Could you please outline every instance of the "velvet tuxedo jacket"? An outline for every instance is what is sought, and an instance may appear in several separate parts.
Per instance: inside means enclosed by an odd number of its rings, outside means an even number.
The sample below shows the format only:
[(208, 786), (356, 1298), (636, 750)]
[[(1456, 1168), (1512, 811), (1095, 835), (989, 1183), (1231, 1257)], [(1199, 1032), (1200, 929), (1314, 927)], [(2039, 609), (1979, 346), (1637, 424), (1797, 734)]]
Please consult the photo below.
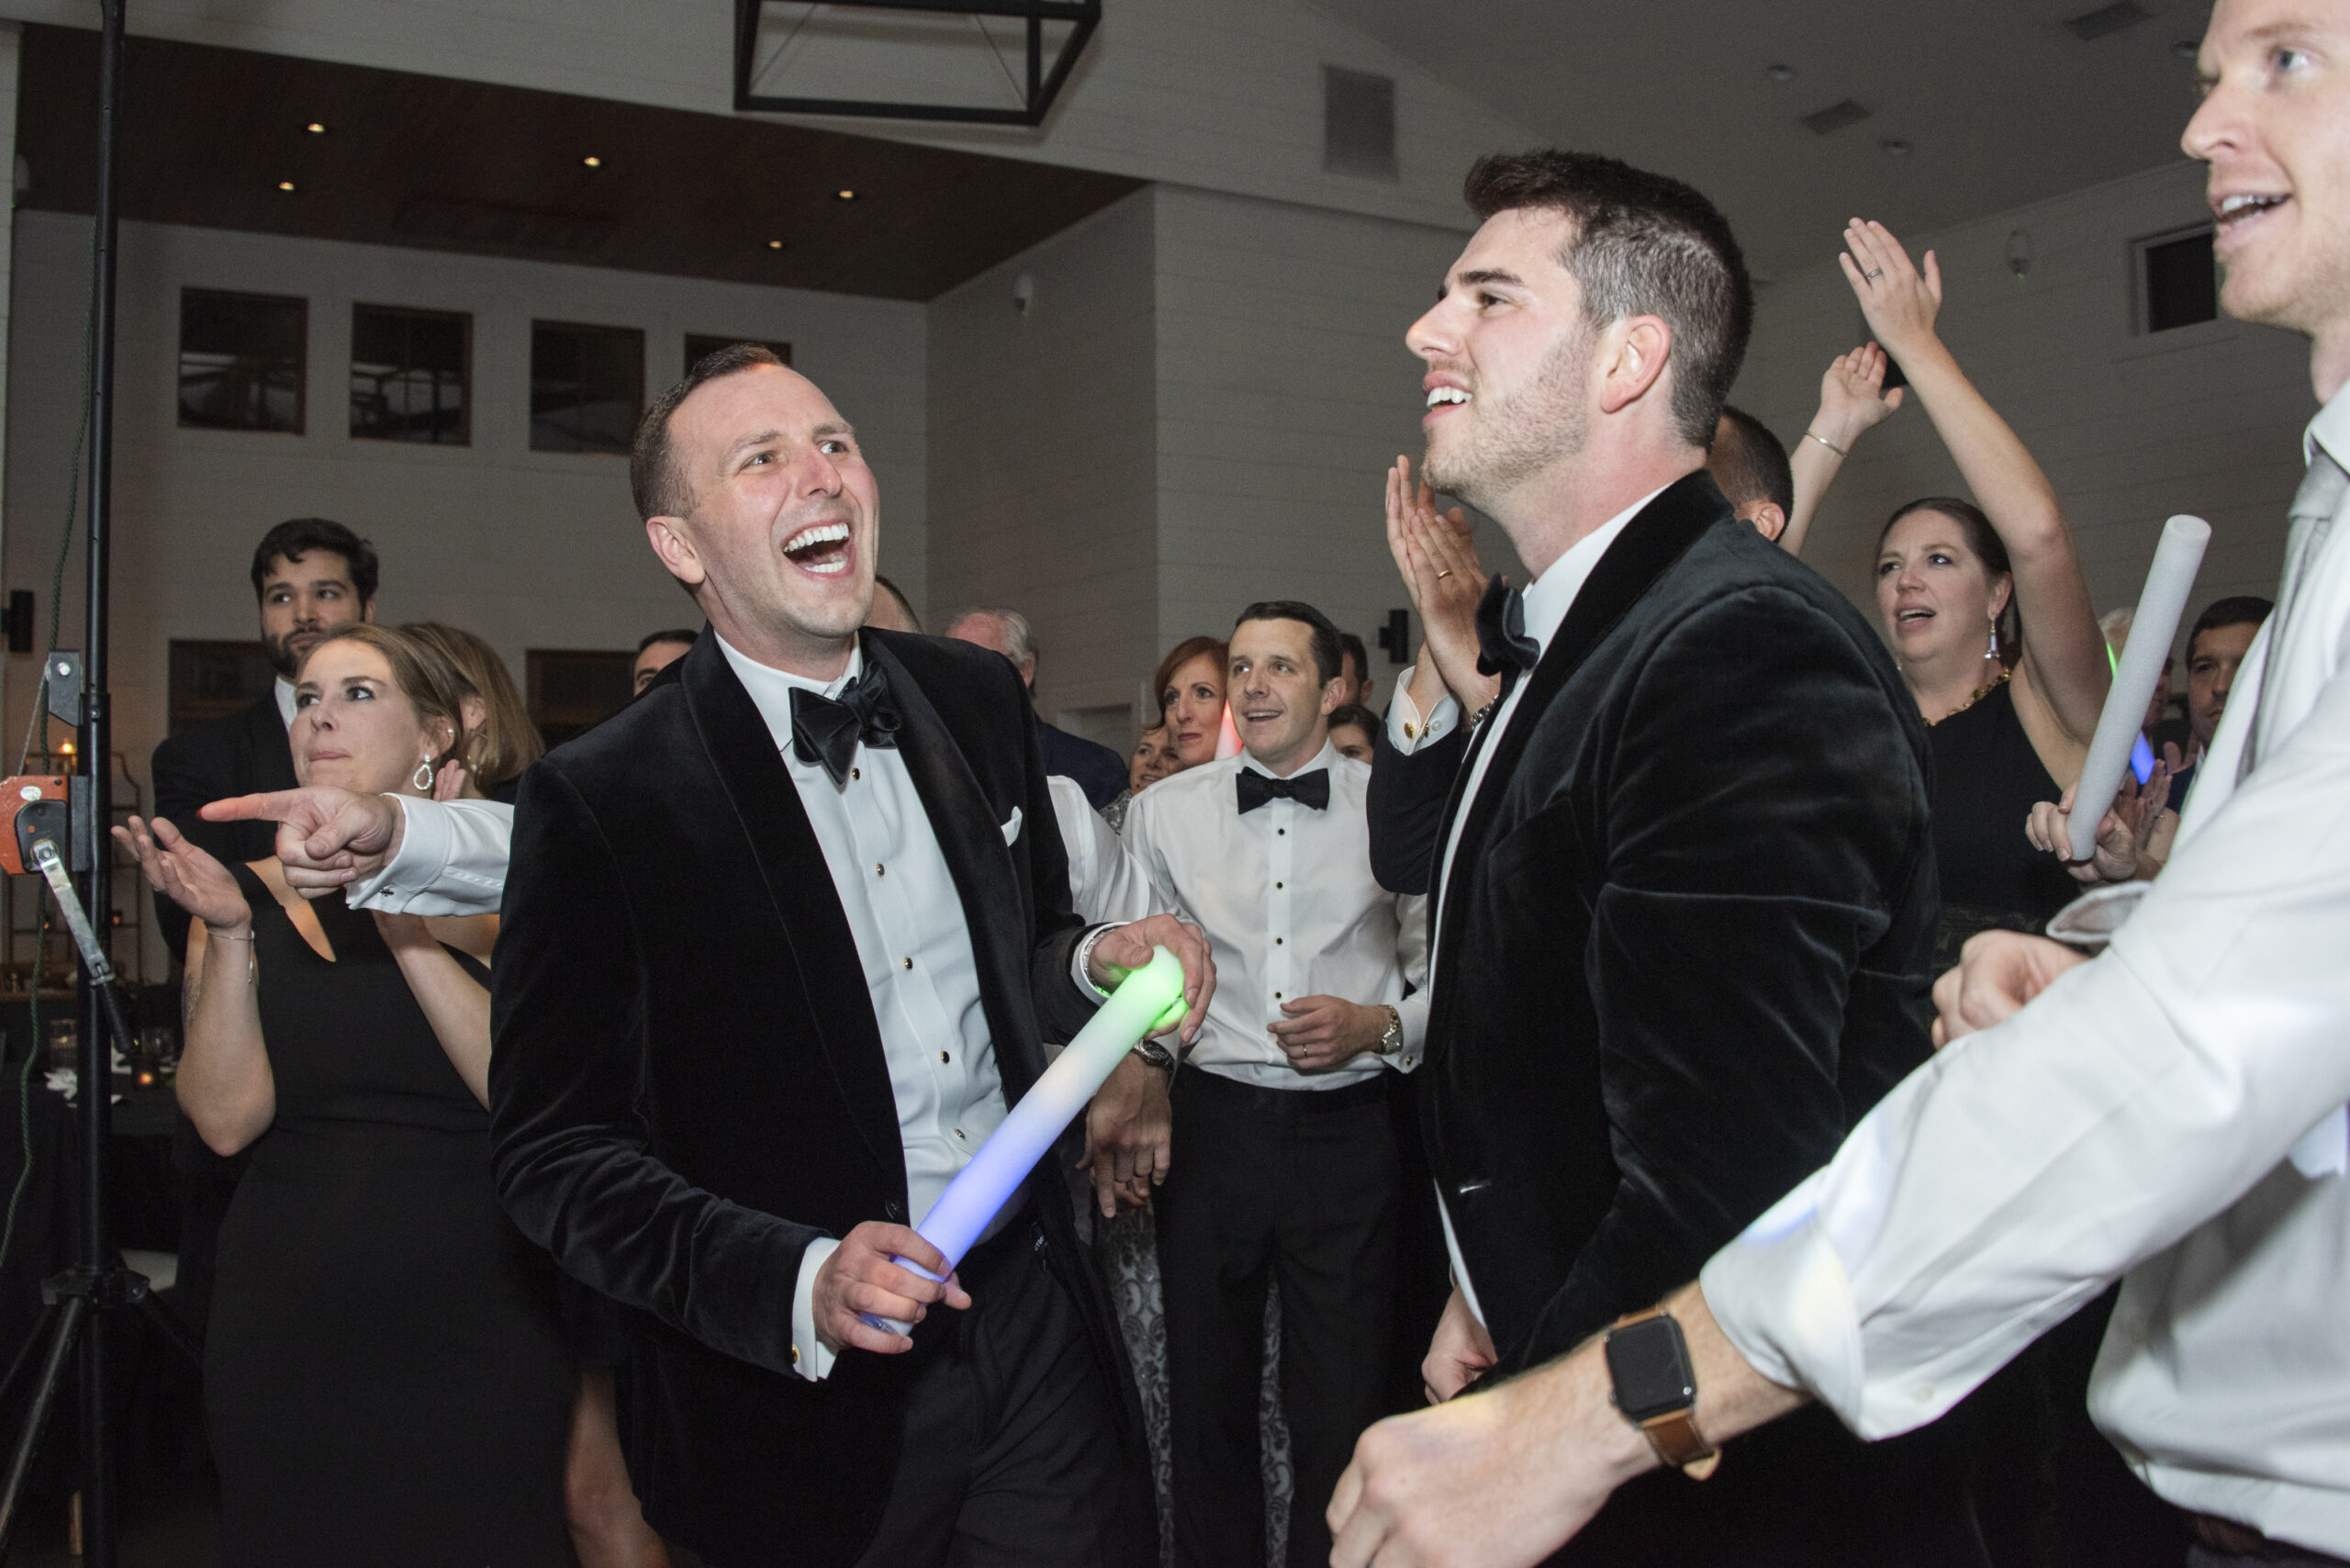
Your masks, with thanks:
[[(907, 1185), (891, 1081), (856, 949), (820, 847), (769, 730), (712, 636), (705, 635), (666, 678), (620, 714), (532, 767), (520, 785), (493, 993), (492, 1113), (498, 1190), (518, 1225), (578, 1278), (632, 1309), (623, 1426), (637, 1489), (653, 1525), (727, 1567), (852, 1562), (873, 1535), (896, 1463), (909, 1367), (954, 1314), (935, 1313), (905, 1357), (846, 1351), (822, 1383), (792, 1372), (790, 1316), (803, 1249), (867, 1220), (907, 1222)], [(1042, 1041), (1070, 1036), (1095, 1006), (1068, 972), (1080, 935), (1031, 711), (1010, 664), (988, 650), (944, 639), (865, 631), (864, 657), (886, 673), (904, 722), (898, 741), (961, 897), (1004, 1092), (1015, 1102), (1045, 1068)], [(1037, 1195), (1055, 1269), (1076, 1294), (1114, 1388), (1131, 1392), (1104, 1294), (1081, 1256), (1060, 1182), (1046, 1179)]]
[[(1929, 819), (1929, 745), (1915, 705), (1878, 637), (1839, 591), (1736, 518), (1702, 469), (1670, 487), (1636, 516), (1597, 564), (1543, 655), (1490, 759), (1476, 801), (1463, 806), (1464, 767), (1423, 852), (1438, 856), (1441, 916), (1421, 1101), (1427, 1150), (1504, 1373), (1551, 1358), (1695, 1277), (1702, 1263), (1833, 1153), (1858, 1117), (1930, 1054), (1929, 960), (1939, 899)], [(1834, 1534), (1773, 1540), (1785, 1517), (1837, 1508), (1800, 1500), (1824, 1481), (1830, 1498), (1908, 1455), (1875, 1456), (1816, 1413), (1812, 1421), (1733, 1445), (1718, 1477), (1696, 1488), (1676, 1474), (1649, 1478), (1611, 1504), (1583, 1561), (1638, 1562), (1654, 1546), (1689, 1562), (1906, 1562), (1881, 1540), (1844, 1551)], [(1459, 847), (1443, 873), (1440, 846), (1465, 810)]]
[[(158, 745), (151, 757), (152, 814), (169, 821), (198, 846), (231, 867), (274, 856), (275, 824), (264, 822), (207, 823), (196, 815), (200, 807), (214, 801), (252, 793), (293, 790), (297, 787), (286, 727), (273, 693), (241, 711), (170, 736)], [(159, 925), (173, 955), (185, 954), (190, 916), (160, 891), (153, 896)]]

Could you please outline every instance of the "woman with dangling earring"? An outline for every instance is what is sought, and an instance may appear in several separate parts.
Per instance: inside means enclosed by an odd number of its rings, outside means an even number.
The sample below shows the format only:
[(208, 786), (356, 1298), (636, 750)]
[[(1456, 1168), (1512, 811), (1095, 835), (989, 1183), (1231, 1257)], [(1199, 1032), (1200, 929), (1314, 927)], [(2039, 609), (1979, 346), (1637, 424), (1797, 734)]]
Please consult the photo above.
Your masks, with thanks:
[(2031, 846), (2024, 831), (2033, 804), (2056, 799), (2077, 779), (2110, 681), (2107, 653), (2068, 528), (2048, 479), (2016, 436), (1965, 376), (1933, 329), (1942, 293), (1936, 258), (1927, 252), (1922, 275), (1883, 225), (1856, 221), (1846, 229), (1842, 265), (1873, 331), (1902, 370), (1980, 505), (1953, 498), (1923, 498), (1897, 509), (1880, 533), (1875, 590), (1886, 636), (1930, 731), (1934, 773), (1934, 834), (1944, 911), (1937, 933), (1936, 972), (1953, 965), (1965, 938), (1985, 928), (2037, 929), (2079, 890), (2059, 863)]
[[(565, 1459), (577, 1378), (558, 1316), (552, 1261), (507, 1219), (494, 1190), (486, 1098), (490, 1048), (488, 970), (497, 917), (441, 918), (352, 911), (341, 895), (308, 902), (290, 890), (276, 859), (225, 868), (166, 823), (136, 819), (114, 833), (158, 889), (195, 915), (186, 958), (185, 1043), (176, 1086), (181, 1105), (216, 1152), (252, 1151), (224, 1226), (205, 1355), (206, 1413), (221, 1480), (222, 1560), (241, 1565), (483, 1563), (519, 1568), (575, 1563), (565, 1512)], [(431, 644), (385, 626), (353, 622), (327, 634), (303, 655), (289, 739), (301, 784), (424, 798), (446, 763), (464, 755), (463, 678)]]

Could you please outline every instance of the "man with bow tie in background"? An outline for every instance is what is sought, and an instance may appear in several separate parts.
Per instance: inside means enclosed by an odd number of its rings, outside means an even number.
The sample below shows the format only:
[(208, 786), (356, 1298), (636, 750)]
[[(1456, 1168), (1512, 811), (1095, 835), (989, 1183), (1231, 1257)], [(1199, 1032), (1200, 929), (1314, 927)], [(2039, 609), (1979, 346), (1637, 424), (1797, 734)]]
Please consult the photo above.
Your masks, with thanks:
[(1289, 1535), (1292, 1562), (1318, 1564), (1330, 1551), (1323, 1509), (1360, 1430), (1384, 1412), (1397, 1231), (1398, 1161), (1386, 1076), (1417, 1065), (1427, 999), (1404, 991), (1425, 980), (1425, 901), (1388, 894), (1371, 877), (1364, 804), (1371, 769), (1330, 746), (1326, 721), (1340, 694), (1341, 635), (1323, 613), (1304, 603), (1268, 600), (1244, 610), (1230, 640), (1227, 690), (1244, 753), (1164, 779), (1130, 806), (1124, 840), (1164, 902), (1197, 922), (1212, 945), (1219, 981), (1203, 1026), (1172, 1085), (1174, 1159), (1154, 1203), (1167, 1324), (1177, 1562), (1190, 1568), (1239, 1568), (1263, 1562), (1265, 1540), (1258, 1415), (1268, 1282), (1279, 1282), (1281, 1324), (1281, 1382), (1297, 1477)]
[[(1838, 591), (1740, 521), (1706, 469), (1706, 448), (1745, 350), (1751, 294), (1737, 245), (1717, 210), (1690, 187), (1586, 153), (1541, 152), (1483, 159), (1468, 178), (1469, 205), (1485, 220), (1405, 341), (1427, 362), (1426, 480), (1494, 518), (1535, 577), (1522, 595), (1492, 583), (1475, 616), (1479, 663), (1431, 647), (1455, 693), (1472, 690), (1482, 712), (1467, 719), (1456, 695), (1395, 705), (1378, 764), (1407, 779), (1460, 751), (1439, 815), (1382, 847), (1382, 880), (1432, 890), (1430, 1015), (1419, 1097), (1455, 1274), (1453, 1295), (1423, 1368), (1432, 1399), (1545, 1361), (1652, 1304), (1836, 1148), (1849, 1125), (1929, 1054), (1928, 964), (1937, 901), (1922, 726), (1880, 641)], [(1780, 1428), (1774, 1452), (1740, 1450), (1714, 1475), (1684, 1410), (1644, 1408), (1647, 1390), (1617, 1389), (1670, 1464), (1623, 1491), (1561, 1561), (1611, 1563), (1930, 1563), (1967, 1539), (1958, 1473), (1930, 1433), (1904, 1451), (1869, 1450), (1830, 1420)], [(1406, 567), (1449, 538), (1401, 467), (1389, 486), (1390, 529)], [(1678, 1328), (1669, 1318), (1628, 1331), (1660, 1366)]]

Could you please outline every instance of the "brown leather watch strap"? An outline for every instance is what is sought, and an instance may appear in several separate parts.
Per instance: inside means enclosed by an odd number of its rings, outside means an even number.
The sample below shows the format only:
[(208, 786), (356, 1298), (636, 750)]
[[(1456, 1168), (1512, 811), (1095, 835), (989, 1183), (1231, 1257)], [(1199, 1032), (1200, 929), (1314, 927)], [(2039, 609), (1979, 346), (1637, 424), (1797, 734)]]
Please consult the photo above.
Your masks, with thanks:
[(1654, 1417), (1640, 1424), (1640, 1429), (1664, 1464), (1678, 1468), (1693, 1479), (1701, 1481), (1711, 1475), (1719, 1464), (1720, 1451), (1706, 1442), (1689, 1410), (1679, 1410)]

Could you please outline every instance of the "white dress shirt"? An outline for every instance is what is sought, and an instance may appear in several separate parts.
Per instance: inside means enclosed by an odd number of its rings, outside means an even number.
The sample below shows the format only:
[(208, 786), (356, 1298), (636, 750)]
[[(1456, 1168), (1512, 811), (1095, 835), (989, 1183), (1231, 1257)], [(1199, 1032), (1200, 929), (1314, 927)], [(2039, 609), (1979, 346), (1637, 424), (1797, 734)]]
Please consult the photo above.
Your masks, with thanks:
[(282, 721), (289, 732), (297, 711), (296, 683), (279, 675), (274, 681), (273, 694)]
[[(1545, 652), (1597, 564), (1631, 520), (1668, 486), (1653, 490), (1572, 546), (1523, 592), (1524, 632)], [(1389, 742), (1404, 756), (1442, 739), (1461, 721), (1458, 700), (1448, 692), (1424, 718), (1407, 693), (1412, 672), (1407, 671), (1392, 701), (1387, 720)], [(1474, 760), (1460, 810), (1456, 812), (1438, 865), (1446, 869), (1439, 885), (1439, 896), (1451, 890), (1450, 862), (1497, 743), (1513, 717), (1528, 682), (1520, 678), (1487, 722), (1488, 734)], [(1453, 1277), (1472, 1314), (1483, 1324), (1482, 1309), (1438, 1185), (1439, 1213)], [(1430, 972), (1434, 973), (1434, 949), (1442, 917), (1440, 908), (1430, 914)]]
[[(1963, 1039), (1894, 1090), (1853, 1132), (1834, 1158), (1709, 1262), (1702, 1277), (1710, 1307), (1735, 1345), (1767, 1377), (1811, 1391), (1864, 1437), (1892, 1435), (1932, 1419), (2118, 1275), (2125, 1282), (2090, 1383), (2090, 1413), (2142, 1478), (2165, 1499), (2332, 1555), (2350, 1555), (2350, 1186), (2333, 1145), (2350, 1085), (2350, 506), (2337, 502), (2330, 533), (2288, 566), (2281, 612), (2256, 637), (2188, 802), (2168, 868), (2137, 902), (2103, 956), (2071, 970), (2004, 1025)], [(2310, 449), (2350, 459), (2350, 393), (2343, 394), (2310, 427)], [(2255, 733), (2258, 759), (2239, 783), (2236, 764)]]
[(1072, 901), (1078, 914), (1089, 924), (1128, 923), (1164, 910), (1156, 902), (1147, 879), (1122, 845), (1119, 836), (1091, 806), (1080, 784), (1066, 776), (1048, 775), (1046, 779), (1066, 854)]
[[(1247, 754), (1188, 769), (1158, 782), (1129, 803), (1124, 840), (1163, 904), (1197, 924), (1212, 943), (1217, 987), (1187, 1061), (1214, 1073), (1260, 1087), (1304, 1091), (1327, 1090), (1377, 1076), (1385, 1062), (1408, 1071), (1419, 1061), (1426, 1025), (1426, 899), (1396, 896), (1379, 887), (1370, 870), (1366, 806), (1371, 767), (1326, 745), (1292, 776), (1326, 768), (1331, 795), (1325, 810), (1278, 798), (1243, 815), (1237, 809), (1236, 777), (1244, 769), (1272, 776)], [(1326, 994), (1363, 1005), (1393, 1004), (1402, 1019), (1402, 1043), (1391, 1059), (1367, 1052), (1328, 1070), (1303, 1074), (1291, 1066), (1266, 1026), (1283, 1018), (1283, 1002)], [(1423, 988), (1406, 998), (1405, 982)]]

